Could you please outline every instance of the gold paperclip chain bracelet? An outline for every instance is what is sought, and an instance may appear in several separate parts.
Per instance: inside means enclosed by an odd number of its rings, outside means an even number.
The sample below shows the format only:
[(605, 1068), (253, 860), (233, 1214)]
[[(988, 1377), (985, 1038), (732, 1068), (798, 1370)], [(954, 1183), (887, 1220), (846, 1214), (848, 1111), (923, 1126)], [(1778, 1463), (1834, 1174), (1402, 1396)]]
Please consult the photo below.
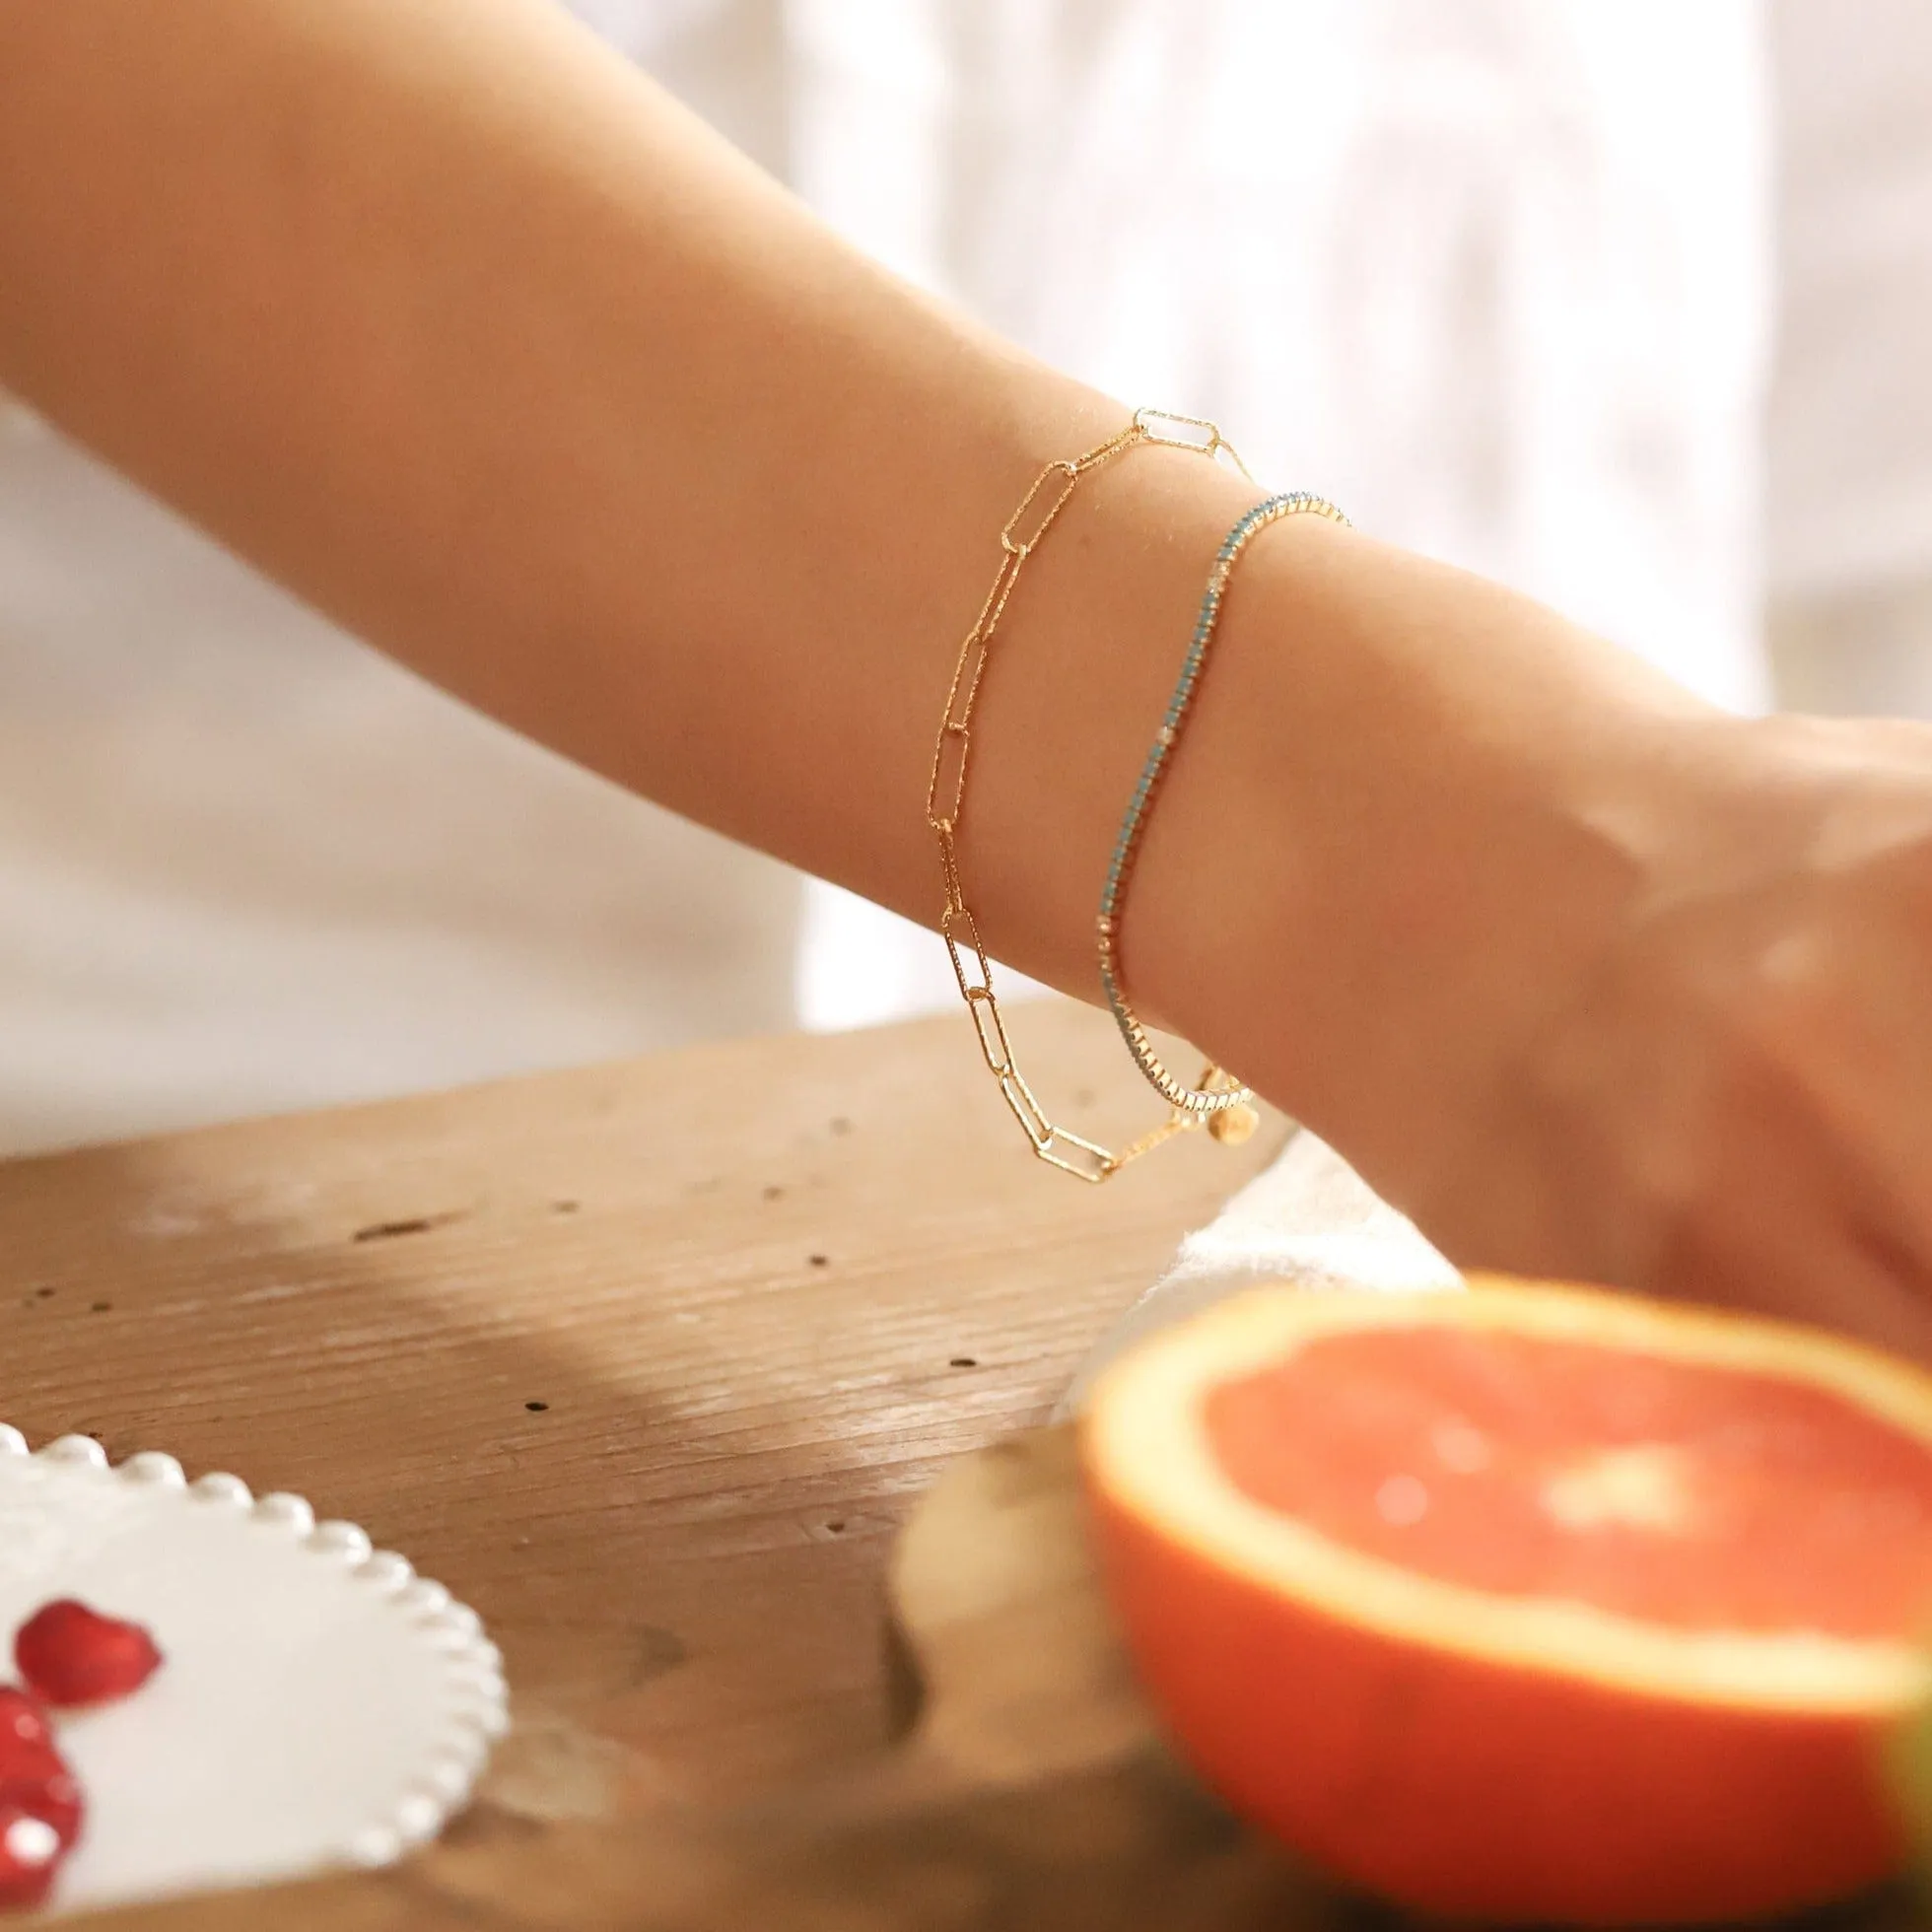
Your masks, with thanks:
[(1102, 1183), (1127, 1164), (1178, 1135), (1208, 1123), (1217, 1139), (1243, 1139), (1256, 1123), (1242, 1083), (1209, 1063), (1197, 1090), (1212, 1103), (1171, 1104), (1167, 1120), (1115, 1152), (1051, 1122), (1017, 1069), (994, 988), (992, 969), (961, 881), (956, 837), (965, 803), (974, 707), (1000, 619), (1026, 564), (1076, 490), (1080, 479), (1126, 450), (1145, 443), (1191, 449), (1211, 459), (1225, 454), (1246, 477), (1246, 466), (1212, 422), (1142, 407), (1128, 427), (1078, 456), (1052, 462), (1043, 468), (1000, 532), (1001, 560), (978, 616), (961, 647), (936, 739), (926, 815), (937, 842), (945, 893), (940, 928), (988, 1068), (1038, 1158), (1088, 1183)]

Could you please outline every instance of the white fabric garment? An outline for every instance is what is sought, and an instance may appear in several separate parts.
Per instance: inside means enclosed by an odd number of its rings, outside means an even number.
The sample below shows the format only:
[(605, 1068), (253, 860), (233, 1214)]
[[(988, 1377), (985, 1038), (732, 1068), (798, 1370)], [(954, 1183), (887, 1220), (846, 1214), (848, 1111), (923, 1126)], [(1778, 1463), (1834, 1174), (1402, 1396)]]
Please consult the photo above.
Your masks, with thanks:
[(1166, 1274), (1113, 1326), (1083, 1365), (1061, 1405), (1061, 1414), (1077, 1413), (1098, 1373), (1122, 1352), (1147, 1336), (1245, 1288), (1270, 1280), (1314, 1289), (1388, 1293), (1453, 1291), (1462, 1285), (1462, 1276), (1408, 1219), (1379, 1198), (1331, 1147), (1305, 1130), (1294, 1135), (1283, 1153), (1231, 1200), (1211, 1223), (1186, 1237)]

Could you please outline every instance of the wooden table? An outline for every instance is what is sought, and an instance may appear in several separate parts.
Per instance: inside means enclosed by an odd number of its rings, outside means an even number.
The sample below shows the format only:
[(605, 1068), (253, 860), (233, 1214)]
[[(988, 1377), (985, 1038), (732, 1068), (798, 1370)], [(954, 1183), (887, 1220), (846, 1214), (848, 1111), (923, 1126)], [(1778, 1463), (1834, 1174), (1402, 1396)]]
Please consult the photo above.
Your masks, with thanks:
[[(1091, 1190), (1029, 1159), (958, 1018), (862, 1034), (754, 1041), (364, 1108), (242, 1125), (0, 1166), (0, 1414), (37, 1442), (68, 1430), (96, 1434), (113, 1459), (149, 1447), (309, 1496), (321, 1514), (355, 1519), (477, 1608), (505, 1650), (518, 1723), (489, 1785), (495, 1806), (532, 1825), (730, 1799), (852, 1760), (885, 1735), (879, 1586), (894, 1528), (947, 1459), (1042, 1418), (1091, 1340), (1279, 1140), (1276, 1123), (1238, 1152), (1197, 1138)], [(1105, 1137), (1145, 1122), (1151, 1102), (1103, 1018), (1058, 1004), (1021, 1014), (1031, 1076), (1070, 1124)], [(561, 1877), (547, 1924), (605, 1923)]]

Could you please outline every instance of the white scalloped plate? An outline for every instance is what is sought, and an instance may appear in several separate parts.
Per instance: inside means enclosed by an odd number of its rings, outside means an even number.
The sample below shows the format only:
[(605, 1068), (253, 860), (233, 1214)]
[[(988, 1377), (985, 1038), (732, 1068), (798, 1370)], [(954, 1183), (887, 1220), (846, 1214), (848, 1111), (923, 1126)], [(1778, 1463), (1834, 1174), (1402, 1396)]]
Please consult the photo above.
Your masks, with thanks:
[(212, 1474), (189, 1485), (172, 1457), (142, 1453), (111, 1470), (91, 1438), (66, 1436), (30, 1456), (20, 1432), (0, 1424), (0, 1680), (11, 1676), (11, 1632), (50, 1597), (72, 1596), (149, 1626), (166, 1656), (162, 1670), (127, 1700), (57, 1719), (60, 1746), (82, 1784), (88, 1809), (84, 1835), (55, 1886), (52, 1908), (65, 1910), (388, 1861), (433, 1835), (467, 1797), (508, 1713), (501, 1660), (474, 1613), (348, 1523), (315, 1523), (308, 1502), (289, 1494), (254, 1498), (239, 1478)]

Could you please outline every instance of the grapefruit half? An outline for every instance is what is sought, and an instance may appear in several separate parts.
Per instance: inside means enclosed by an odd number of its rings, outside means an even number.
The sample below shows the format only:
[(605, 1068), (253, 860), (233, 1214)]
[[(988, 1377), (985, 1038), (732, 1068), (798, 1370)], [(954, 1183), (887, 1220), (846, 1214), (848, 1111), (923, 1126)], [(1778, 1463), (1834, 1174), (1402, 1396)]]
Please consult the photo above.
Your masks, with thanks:
[(1906, 1857), (1905, 1829), (1888, 1799), (1887, 1742), (1932, 1687), (1917, 1639), (1932, 1622), (1932, 1376), (1875, 1351), (1809, 1330), (1590, 1290), (1477, 1279), (1468, 1293), (1395, 1296), (1261, 1289), (1152, 1340), (1103, 1378), (1084, 1421), (1082, 1458), (1106, 1585), (1144, 1683), (1183, 1751), (1235, 1807), (1337, 1876), (1431, 1913), (1508, 1921), (1651, 1924), (1753, 1916), (1844, 1896), (1895, 1871)]

